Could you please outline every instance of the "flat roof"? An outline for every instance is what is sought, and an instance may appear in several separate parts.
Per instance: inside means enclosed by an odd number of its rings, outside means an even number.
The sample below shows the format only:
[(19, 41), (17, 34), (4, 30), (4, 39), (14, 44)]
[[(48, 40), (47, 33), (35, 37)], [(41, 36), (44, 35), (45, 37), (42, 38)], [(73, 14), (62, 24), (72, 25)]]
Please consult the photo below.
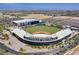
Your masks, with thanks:
[(30, 34), (21, 29), (16, 28), (16, 30), (15, 28), (12, 32), (19, 36), (19, 37), (24, 38), (24, 36), (29, 36)]
[(12, 22), (17, 23), (29, 22), (34, 21), (39, 21), (36, 19), (24, 19), (22, 20), (17, 20)]
[(64, 29), (54, 34), (51, 35), (54, 36), (54, 35), (58, 37), (58, 39), (61, 39), (67, 36), (72, 33), (71, 29), (67, 28), (68, 29)]

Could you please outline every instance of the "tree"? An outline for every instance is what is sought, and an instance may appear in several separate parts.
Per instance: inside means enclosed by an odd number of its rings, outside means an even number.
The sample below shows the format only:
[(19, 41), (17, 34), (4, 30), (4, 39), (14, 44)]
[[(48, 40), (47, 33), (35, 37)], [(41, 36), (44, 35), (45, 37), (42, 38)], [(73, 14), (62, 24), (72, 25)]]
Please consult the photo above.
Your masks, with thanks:
[(19, 51), (22, 52), (25, 50), (22, 48), (21, 47)]
[(5, 34), (3, 35), (4, 39), (8, 40), (9, 38), (7, 34)]
[(7, 44), (12, 45), (10, 41), (9, 42), (9, 43)]

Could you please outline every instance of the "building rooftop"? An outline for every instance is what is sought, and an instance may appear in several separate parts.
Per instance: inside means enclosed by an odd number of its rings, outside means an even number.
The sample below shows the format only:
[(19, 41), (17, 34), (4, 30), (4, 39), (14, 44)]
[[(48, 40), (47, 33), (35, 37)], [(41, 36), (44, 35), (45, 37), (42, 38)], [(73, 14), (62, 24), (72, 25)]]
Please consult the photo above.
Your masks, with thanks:
[(19, 23), (26, 22), (37, 21), (37, 19), (23, 19), (25, 20), (20, 20), (12, 21), (15, 23)]
[(21, 36), (19, 37), (24, 38), (24, 36), (28, 36), (29, 34), (30, 33), (26, 33), (24, 30), (20, 29), (16, 28), (18, 29), (14, 29), (12, 32), (17, 34), (15, 35)]
[(58, 37), (58, 39), (61, 39), (67, 36), (72, 33), (71, 29), (67, 28), (68, 29), (64, 29), (54, 34), (51, 35), (54, 36), (54, 35)]

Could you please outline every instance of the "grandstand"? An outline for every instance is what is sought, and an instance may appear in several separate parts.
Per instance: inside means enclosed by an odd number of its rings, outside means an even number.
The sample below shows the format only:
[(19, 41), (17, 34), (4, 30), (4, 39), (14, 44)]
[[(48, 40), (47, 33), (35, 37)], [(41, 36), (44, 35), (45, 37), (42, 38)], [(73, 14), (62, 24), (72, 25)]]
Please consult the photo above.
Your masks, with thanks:
[(21, 41), (25, 43), (34, 44), (35, 45), (39, 45), (37, 44), (41, 45), (44, 44), (42, 45), (47, 45), (52, 43), (60, 41), (69, 37), (72, 33), (71, 29), (67, 28), (68, 29), (63, 29), (56, 33), (50, 35), (44, 34), (28, 34), (30, 33), (23, 31), (25, 30), (20, 29), (16, 28), (18, 29), (15, 29), (12, 31), (13, 35), (14, 35)]

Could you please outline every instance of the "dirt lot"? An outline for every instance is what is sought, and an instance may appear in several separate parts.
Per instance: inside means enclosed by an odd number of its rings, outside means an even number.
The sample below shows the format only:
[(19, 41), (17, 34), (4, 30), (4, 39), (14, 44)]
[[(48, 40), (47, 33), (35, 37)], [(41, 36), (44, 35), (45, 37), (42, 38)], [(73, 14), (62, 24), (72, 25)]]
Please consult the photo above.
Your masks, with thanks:
[(64, 25), (66, 24), (67, 25), (69, 25), (79, 27), (79, 17), (75, 17), (63, 16), (55, 16), (57, 17), (53, 17), (53, 23), (65, 24)]
[(21, 18), (30, 18), (41, 19), (45, 19), (52, 18), (52, 16), (50, 16), (42, 14), (29, 14), (26, 16), (21, 16)]

